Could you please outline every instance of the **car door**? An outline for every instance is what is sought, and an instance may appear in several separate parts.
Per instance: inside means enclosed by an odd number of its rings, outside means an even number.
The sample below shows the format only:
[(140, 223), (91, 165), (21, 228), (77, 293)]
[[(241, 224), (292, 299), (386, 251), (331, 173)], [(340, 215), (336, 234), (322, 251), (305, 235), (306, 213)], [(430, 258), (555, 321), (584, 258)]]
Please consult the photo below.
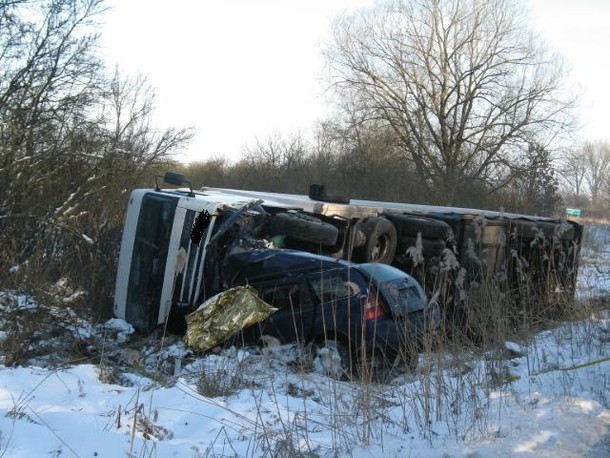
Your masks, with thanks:
[(300, 277), (279, 282), (275, 281), (252, 285), (259, 293), (261, 299), (279, 309), (259, 326), (260, 335), (270, 335), (279, 339), (282, 343), (299, 342), (307, 342), (310, 338), (312, 325), (315, 320), (316, 305), (306, 283), (304, 277)]
[(366, 291), (366, 286), (359, 277), (349, 275), (347, 269), (334, 269), (311, 275), (308, 280), (315, 297), (314, 301), (319, 303), (316, 319), (313, 329), (314, 337), (325, 335), (330, 338), (335, 334), (344, 335), (355, 342), (359, 342), (361, 323), (361, 315), (360, 311), (361, 297)]

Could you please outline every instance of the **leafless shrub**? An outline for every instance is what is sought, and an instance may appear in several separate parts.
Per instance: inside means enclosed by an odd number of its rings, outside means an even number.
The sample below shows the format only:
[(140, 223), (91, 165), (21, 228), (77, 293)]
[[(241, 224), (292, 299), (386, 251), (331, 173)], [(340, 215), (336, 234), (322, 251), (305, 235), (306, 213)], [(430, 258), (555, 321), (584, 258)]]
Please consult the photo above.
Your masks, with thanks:
[(248, 386), (248, 381), (244, 376), (243, 369), (240, 365), (232, 362), (227, 362), (216, 366), (202, 368), (198, 376), (197, 385), (197, 392), (203, 396), (211, 398), (220, 397), (226, 397), (234, 394), (239, 390)]

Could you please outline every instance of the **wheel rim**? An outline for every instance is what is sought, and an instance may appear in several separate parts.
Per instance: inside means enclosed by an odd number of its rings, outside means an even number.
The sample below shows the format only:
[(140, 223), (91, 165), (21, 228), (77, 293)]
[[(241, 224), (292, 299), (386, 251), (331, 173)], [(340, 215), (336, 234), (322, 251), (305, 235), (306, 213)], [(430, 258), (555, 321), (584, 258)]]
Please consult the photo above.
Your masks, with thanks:
[(388, 236), (382, 234), (376, 241), (371, 252), (372, 257), (371, 261), (377, 261), (383, 258), (387, 255), (389, 243)]

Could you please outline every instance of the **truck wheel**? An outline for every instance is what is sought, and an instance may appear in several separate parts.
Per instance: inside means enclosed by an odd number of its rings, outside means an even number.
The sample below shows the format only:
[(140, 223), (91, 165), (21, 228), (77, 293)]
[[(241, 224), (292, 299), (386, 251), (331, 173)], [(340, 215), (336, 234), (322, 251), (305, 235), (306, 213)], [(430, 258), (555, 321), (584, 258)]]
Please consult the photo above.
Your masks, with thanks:
[(438, 239), (445, 239), (450, 230), (450, 226), (446, 222), (432, 218), (415, 215), (401, 215), (389, 214), (384, 216), (397, 226), (396, 227), (401, 235), (406, 236), (416, 237), (418, 233), (421, 233), (423, 238)]
[(560, 234), (560, 239), (565, 240), (573, 240), (575, 232), (574, 227), (570, 225), (571, 226), (563, 229), (559, 223), (548, 222), (536, 221), (536, 225), (539, 229), (543, 231), (545, 237), (549, 242), (553, 241), (556, 234)]
[[(422, 237), (422, 255), (427, 259), (433, 257), (440, 257), (443, 253), (447, 246), (444, 240), (438, 239), (430, 239)], [(408, 236), (406, 237), (400, 237), (400, 252), (403, 253), (407, 251), (411, 247), (416, 246), (417, 238)]]
[(331, 246), (337, 242), (338, 236), (338, 228), (315, 217), (301, 213), (283, 212), (273, 216), (269, 226), (269, 232), (273, 235), (283, 235), (296, 240)]
[(396, 229), (391, 221), (383, 217), (377, 217), (366, 220), (362, 226), (362, 230), (366, 238), (364, 245), (359, 250), (359, 257), (361, 262), (377, 262), (389, 264), (393, 261), (397, 246), (397, 234)]

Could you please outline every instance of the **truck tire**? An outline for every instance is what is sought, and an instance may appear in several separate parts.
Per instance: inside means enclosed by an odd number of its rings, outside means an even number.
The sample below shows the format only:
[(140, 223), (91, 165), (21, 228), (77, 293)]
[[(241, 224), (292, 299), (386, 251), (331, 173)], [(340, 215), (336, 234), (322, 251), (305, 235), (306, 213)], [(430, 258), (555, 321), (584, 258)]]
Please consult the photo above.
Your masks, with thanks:
[[(518, 245), (529, 245), (529, 242), (536, 237), (538, 230), (535, 222), (527, 220), (508, 220), (508, 232), (509, 239), (514, 241)], [(515, 241), (515, 234), (517, 239)]]
[(544, 234), (547, 241), (552, 242), (556, 235), (562, 240), (573, 240), (575, 232), (574, 227), (570, 225), (570, 227), (562, 228), (560, 223), (549, 222), (545, 222), (537, 221), (536, 224), (539, 230), (543, 231)]
[(392, 222), (396, 226), (398, 233), (402, 236), (416, 237), (418, 233), (421, 233), (423, 238), (436, 239), (445, 239), (450, 230), (450, 226), (446, 222), (432, 218), (416, 215), (394, 214), (383, 215)]
[(392, 222), (383, 217), (374, 217), (365, 221), (362, 226), (362, 230), (365, 236), (366, 240), (363, 246), (358, 249), (358, 257), (361, 262), (378, 262), (388, 264), (392, 263), (396, 252), (397, 244), (397, 232), (395, 227)]
[[(440, 239), (428, 239), (422, 237), (422, 255), (427, 259), (433, 257), (440, 257), (447, 246), (444, 240)], [(400, 238), (400, 252), (405, 252), (408, 248), (416, 246), (417, 237), (404, 236)]]
[(338, 237), (338, 228), (317, 218), (303, 213), (281, 212), (272, 217), (270, 222), (268, 231), (273, 235), (285, 235), (286, 237), (301, 241), (331, 246), (336, 244)]

